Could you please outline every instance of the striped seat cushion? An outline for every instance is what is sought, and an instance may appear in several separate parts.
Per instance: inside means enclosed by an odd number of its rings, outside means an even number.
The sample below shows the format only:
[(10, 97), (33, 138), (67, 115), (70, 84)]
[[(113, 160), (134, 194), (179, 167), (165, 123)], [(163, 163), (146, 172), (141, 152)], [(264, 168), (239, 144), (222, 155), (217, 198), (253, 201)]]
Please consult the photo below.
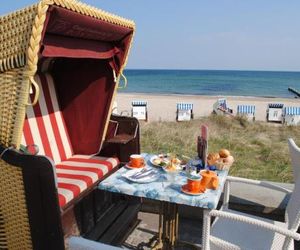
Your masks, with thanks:
[(109, 158), (93, 156), (75, 155), (73, 157), (56, 165), (56, 170), (58, 185), (59, 203), (61, 208), (62, 207), (75, 198), (81, 193), (94, 184), (100, 179), (108, 173), (119, 164), (118, 159), (114, 158)]
[(60, 207), (64, 207), (69, 202), (80, 195), (84, 191), (90, 187), (103, 177), (119, 164), (118, 159), (92, 156), (74, 155), (73, 150), (62, 113), (60, 109), (53, 80), (50, 74), (40, 74), (34, 77), (40, 88), (40, 94), (38, 103), (34, 106), (28, 106), (25, 119), (21, 144), (26, 145), (37, 145), (39, 149), (39, 155), (45, 155), (52, 159), (55, 164), (55, 168), (58, 187), (58, 195)]

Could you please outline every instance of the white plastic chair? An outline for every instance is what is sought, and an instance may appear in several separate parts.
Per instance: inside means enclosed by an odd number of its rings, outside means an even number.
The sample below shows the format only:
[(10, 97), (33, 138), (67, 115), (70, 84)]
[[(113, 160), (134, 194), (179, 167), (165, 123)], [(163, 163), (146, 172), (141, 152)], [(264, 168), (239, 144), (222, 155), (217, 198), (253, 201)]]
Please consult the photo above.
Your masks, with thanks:
[[(300, 163), (300, 151), (292, 139), (288, 139), (294, 172), (295, 186), (287, 206), (285, 216), (285, 222), (275, 221), (235, 211), (228, 208), (230, 187), (230, 182), (237, 182), (263, 186), (272, 189), (280, 190), (289, 193), (290, 191), (270, 183), (234, 177), (227, 177), (224, 195), (224, 204), (220, 210), (204, 210), (203, 238), (203, 250), (227, 249), (234, 250), (238, 249), (245, 250), (279, 250), (285, 249), (289, 250), (294, 249), (294, 244), (293, 239), (300, 240), (300, 236), (297, 232), (300, 222), (300, 176), (298, 172)], [(215, 222), (211, 225), (211, 217), (216, 217)]]
[(300, 149), (295, 143), (293, 139), (289, 138), (288, 141), (289, 148), (291, 157), (291, 162), (293, 169), (293, 173), (294, 181), (295, 183), (297, 179), (300, 178)]
[(69, 250), (119, 250), (123, 248), (120, 248), (108, 245), (102, 243), (89, 240), (79, 237), (73, 236), (75, 237), (69, 237), (71, 238), (67, 239), (68, 247)]

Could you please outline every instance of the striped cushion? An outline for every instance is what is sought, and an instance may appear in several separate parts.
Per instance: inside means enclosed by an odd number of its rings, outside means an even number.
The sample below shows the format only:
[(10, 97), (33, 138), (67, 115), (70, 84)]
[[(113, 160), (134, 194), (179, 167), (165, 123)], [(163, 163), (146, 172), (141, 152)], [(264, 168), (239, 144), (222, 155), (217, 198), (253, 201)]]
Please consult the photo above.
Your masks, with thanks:
[(54, 161), (58, 188), (59, 201), (60, 207), (63, 207), (69, 202), (75, 198), (81, 193), (94, 184), (120, 163), (117, 159), (92, 156), (74, 155), (65, 123), (64, 119), (60, 110), (58, 102), (54, 83), (50, 74), (40, 74), (34, 77), (40, 88), (40, 94), (38, 103), (34, 107), (30, 106), (27, 107), (26, 117), (23, 130), (22, 141), (22, 145), (31, 145), (36, 144), (39, 149), (39, 155), (45, 155), (49, 157)]
[(109, 158), (92, 156), (74, 155), (73, 157), (56, 165), (56, 170), (58, 185), (59, 203), (61, 207), (65, 206), (69, 202), (95, 183), (115, 167), (119, 164), (118, 159), (114, 158)]
[(56, 164), (69, 158), (73, 155), (73, 151), (68, 134), (67, 133), (65, 123), (59, 107), (54, 84), (52, 77), (48, 74), (41, 74), (34, 77), (40, 88), (40, 95), (38, 103), (34, 106), (28, 106), (24, 126), (22, 140), (21, 144), (30, 145), (35, 144), (39, 146), (39, 155), (45, 155), (51, 158)]

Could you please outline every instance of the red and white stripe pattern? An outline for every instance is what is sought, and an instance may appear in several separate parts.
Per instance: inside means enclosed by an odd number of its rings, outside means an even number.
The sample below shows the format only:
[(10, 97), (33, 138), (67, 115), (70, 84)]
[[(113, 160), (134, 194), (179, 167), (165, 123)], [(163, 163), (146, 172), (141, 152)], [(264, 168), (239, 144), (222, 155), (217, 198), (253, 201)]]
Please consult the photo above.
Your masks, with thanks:
[(73, 153), (69, 137), (66, 131), (65, 123), (59, 107), (54, 83), (52, 77), (48, 74), (41, 74), (34, 77), (40, 88), (40, 94), (38, 103), (34, 106), (28, 106), (24, 126), (22, 139), (21, 143), (25, 145), (31, 145), (35, 144), (39, 146), (39, 155), (45, 155), (51, 158), (56, 164), (71, 157)]
[(58, 185), (59, 203), (62, 208), (69, 202), (75, 198), (81, 193), (91, 186), (112, 170), (115, 166), (116, 167), (119, 163), (118, 159), (114, 158), (109, 158), (93, 156), (75, 155), (73, 157), (56, 165), (56, 170)]
[(60, 207), (64, 207), (69, 202), (75, 198), (81, 193), (94, 184), (120, 163), (117, 158), (109, 158), (94, 156), (74, 155), (63, 117), (59, 107), (54, 83), (52, 77), (48, 74), (40, 74), (34, 77), (40, 88), (40, 94), (38, 103), (34, 107), (28, 106), (26, 116), (21, 143), (24, 145), (37, 145), (39, 149), (39, 155), (45, 155), (54, 160), (58, 187), (58, 195)]

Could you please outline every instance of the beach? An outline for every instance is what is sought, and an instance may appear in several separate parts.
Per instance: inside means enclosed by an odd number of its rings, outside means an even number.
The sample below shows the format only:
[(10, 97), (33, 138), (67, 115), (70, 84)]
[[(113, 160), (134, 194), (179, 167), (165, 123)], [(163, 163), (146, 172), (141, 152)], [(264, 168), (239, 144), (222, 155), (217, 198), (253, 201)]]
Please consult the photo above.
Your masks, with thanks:
[(163, 121), (176, 121), (176, 111), (177, 109), (176, 104), (181, 102), (194, 104), (193, 110), (195, 119), (208, 116), (213, 112), (213, 105), (218, 99), (224, 97), (227, 99), (228, 107), (233, 109), (233, 114), (236, 115), (237, 106), (242, 104), (247, 105), (255, 105), (256, 109), (255, 117), (257, 121), (266, 121), (266, 111), (269, 103), (281, 103), (285, 106), (300, 106), (300, 99), (292, 98), (267, 98), (261, 97), (227, 96), (214, 96), (192, 95), (179, 95), (171, 94), (173, 95), (157, 94), (131, 93), (118, 93), (116, 98), (118, 113), (131, 114), (131, 105), (132, 101), (137, 100), (147, 101), (148, 105), (148, 122)]

